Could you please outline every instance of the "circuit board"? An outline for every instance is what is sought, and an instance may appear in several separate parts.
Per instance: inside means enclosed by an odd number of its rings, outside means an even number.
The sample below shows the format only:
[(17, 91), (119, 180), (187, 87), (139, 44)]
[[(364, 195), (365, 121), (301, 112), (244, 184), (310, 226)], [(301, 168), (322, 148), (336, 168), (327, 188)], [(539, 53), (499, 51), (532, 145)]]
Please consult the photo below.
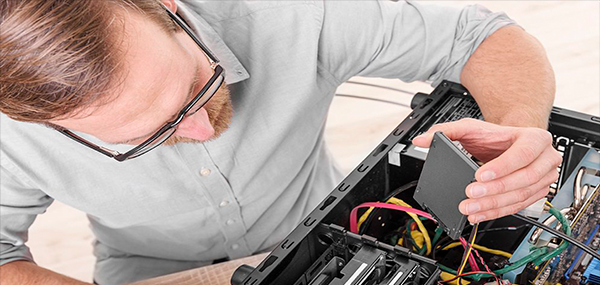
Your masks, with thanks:
[[(544, 273), (534, 284), (566, 284), (571, 285), (586, 284), (587, 280), (582, 277), (584, 273), (591, 261), (591, 256), (580, 249), (571, 245), (562, 253), (549, 262), (546, 268), (542, 272), (550, 269), (551, 272), (544, 282), (543, 277)], [(600, 195), (596, 192), (594, 197), (590, 197), (591, 200), (588, 207), (581, 214), (579, 219), (573, 227), (572, 232), (573, 236), (578, 240), (588, 245), (594, 250), (598, 250), (600, 245)]]

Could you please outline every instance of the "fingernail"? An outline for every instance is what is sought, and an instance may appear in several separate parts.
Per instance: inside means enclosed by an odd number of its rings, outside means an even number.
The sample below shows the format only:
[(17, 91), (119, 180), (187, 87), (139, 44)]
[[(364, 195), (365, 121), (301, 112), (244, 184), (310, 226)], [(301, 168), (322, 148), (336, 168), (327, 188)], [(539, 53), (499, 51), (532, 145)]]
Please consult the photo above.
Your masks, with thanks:
[(469, 195), (473, 198), (478, 198), (484, 196), (487, 192), (486, 188), (484, 186), (480, 185), (474, 185), (470, 190), (471, 195)]
[(477, 212), (481, 209), (479, 203), (469, 203), (466, 208), (468, 214), (476, 213)]
[(482, 182), (493, 180), (496, 176), (496, 174), (492, 171), (488, 170), (488, 171), (483, 172), (481, 176)]

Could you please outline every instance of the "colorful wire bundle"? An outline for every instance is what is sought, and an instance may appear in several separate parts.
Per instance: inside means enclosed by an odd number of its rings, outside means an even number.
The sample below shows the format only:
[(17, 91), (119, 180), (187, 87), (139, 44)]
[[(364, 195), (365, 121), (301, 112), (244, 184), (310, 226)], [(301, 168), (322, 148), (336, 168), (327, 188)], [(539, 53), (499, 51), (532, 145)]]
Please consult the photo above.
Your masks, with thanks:
[[(480, 271), (479, 266), (478, 266), (474, 256), (473, 255), (469, 255), (468, 257), (468, 261), (470, 266), (473, 271)], [(459, 240), (465, 250), (466, 250), (470, 247), (469, 246), (466, 240), (462, 237), (460, 237)]]
[[(352, 209), (350, 216), (350, 231), (354, 233), (362, 233), (376, 214), (377, 209), (388, 209), (406, 212), (412, 219), (407, 222), (405, 226), (399, 228), (391, 237), (392, 243), (408, 247), (422, 255), (427, 256), (431, 254), (434, 246), (436, 250), (447, 250), (462, 245), (464, 252), (459, 267), (456, 271), (441, 264), (438, 264), (444, 273), (445, 280), (438, 282), (443, 283), (452, 282), (461, 285), (461, 280), (465, 278), (472, 280), (481, 280), (481, 278), (494, 278), (499, 285), (503, 283), (498, 276), (514, 270), (532, 262), (537, 265), (547, 261), (561, 253), (569, 244), (565, 239), (559, 247), (553, 249), (542, 247), (533, 249), (529, 255), (500, 269), (491, 270), (477, 250), (508, 258), (513, 256), (507, 252), (475, 244), (478, 232), (483, 232), (503, 230), (517, 230), (523, 227), (507, 227), (479, 230), (479, 224), (474, 225), (469, 236), (469, 243), (464, 237), (460, 237), (458, 242), (454, 242), (446, 245), (439, 240), (443, 231), (440, 227), (437, 227), (433, 241), (430, 238), (429, 233), (421, 220), (429, 219), (437, 223), (429, 213), (416, 209), (394, 196), (407, 188), (414, 187), (415, 181), (401, 187), (388, 196), (383, 202), (371, 202), (363, 203)], [(550, 214), (554, 215), (562, 225), (563, 236), (570, 236), (571, 232), (568, 221), (558, 210), (549, 203), (550, 209)], [(358, 221), (358, 211), (362, 208), (370, 208), (362, 214)], [(467, 261), (471, 270), (465, 273)], [(432, 255), (435, 259), (435, 251)], [(396, 239), (399, 233), (400, 238)]]
[(359, 209), (364, 208), (370, 207), (390, 209), (395, 210), (402, 211), (415, 214), (421, 216), (425, 217), (433, 221), (435, 221), (429, 213), (416, 209), (393, 204), (377, 202), (367, 202), (359, 205), (352, 210), (350, 216), (350, 230), (354, 233), (358, 233), (357, 220), (357, 213)]
[[(478, 250), (492, 254), (505, 257), (510, 259), (513, 255), (509, 253), (501, 250), (491, 249), (487, 247), (476, 244), (474, 244), (473, 247)], [(448, 250), (450, 249), (461, 245), (461, 242), (454, 242), (442, 248), (441, 250)]]
[[(463, 262), (462, 260), (461, 265), (459, 268), (457, 272), (457, 276), (459, 276), (462, 274), (471, 253), (472, 248), (475, 241), (478, 227), (479, 224), (475, 224), (475, 225), (472, 230), (470, 236), (471, 241), (468, 247), (468, 249), (463, 257)], [(460, 276), (458, 281), (460, 285)], [(471, 269), (475, 270), (475, 267)]]

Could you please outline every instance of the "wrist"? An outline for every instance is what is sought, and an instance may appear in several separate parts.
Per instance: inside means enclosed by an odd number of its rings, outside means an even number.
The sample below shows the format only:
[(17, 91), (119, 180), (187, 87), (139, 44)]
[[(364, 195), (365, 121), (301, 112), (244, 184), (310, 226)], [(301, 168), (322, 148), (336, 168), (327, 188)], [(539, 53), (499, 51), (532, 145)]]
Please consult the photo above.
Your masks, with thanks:
[(533, 127), (542, 129), (547, 130), (548, 124), (549, 115), (546, 115), (546, 112), (533, 113), (525, 111), (512, 111), (501, 114), (503, 116), (488, 119), (486, 116), (486, 121), (498, 124), (498, 125), (516, 127)]

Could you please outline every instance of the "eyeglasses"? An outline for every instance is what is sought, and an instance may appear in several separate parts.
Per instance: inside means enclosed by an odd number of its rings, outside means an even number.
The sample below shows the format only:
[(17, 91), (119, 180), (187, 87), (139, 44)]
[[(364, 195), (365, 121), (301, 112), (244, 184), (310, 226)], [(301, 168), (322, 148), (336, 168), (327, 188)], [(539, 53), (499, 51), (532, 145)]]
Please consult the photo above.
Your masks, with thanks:
[(214, 55), (193, 33), (189, 27), (175, 14), (165, 7), (166, 11), (174, 22), (190, 36), (199, 47), (207, 58), (214, 73), (205, 85), (193, 99), (180, 111), (175, 119), (166, 123), (154, 134), (139, 145), (124, 153), (120, 153), (116, 151), (97, 145), (86, 140), (72, 132), (64, 128), (57, 127), (56, 129), (61, 133), (74, 140), (84, 145), (120, 162), (140, 156), (155, 148), (164, 142), (175, 133), (177, 127), (183, 120), (186, 116), (190, 116), (198, 111), (212, 98), (224, 81), (224, 69), (219, 65), (219, 61)]

